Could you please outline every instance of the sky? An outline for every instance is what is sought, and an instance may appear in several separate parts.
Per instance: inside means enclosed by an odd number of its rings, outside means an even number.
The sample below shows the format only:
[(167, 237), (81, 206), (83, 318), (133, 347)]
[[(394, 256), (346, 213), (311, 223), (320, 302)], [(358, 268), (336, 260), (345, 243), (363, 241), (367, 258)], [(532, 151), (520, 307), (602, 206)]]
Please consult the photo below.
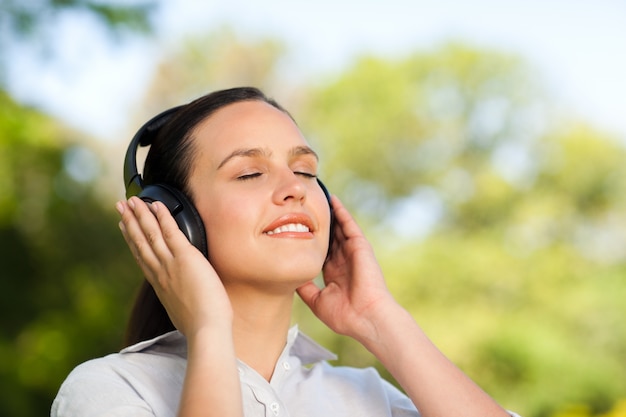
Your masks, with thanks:
[(114, 44), (103, 34), (92, 30), (93, 20), (67, 15), (57, 26), (55, 33), (55, 59), (43, 65), (27, 54), (14, 53), (10, 75), (10, 92), (21, 101), (39, 107), (76, 128), (103, 140), (113, 140), (123, 132), (127, 132), (130, 116), (150, 81), (152, 72), (163, 50), (185, 36), (207, 32), (227, 24), (244, 37), (277, 37), (289, 47), (288, 67), (295, 78), (310, 79), (337, 72), (349, 65), (356, 56), (365, 53), (388, 57), (400, 57), (413, 51), (431, 49), (449, 41), (460, 41), (476, 47), (496, 48), (504, 52), (518, 54), (536, 69), (548, 93), (570, 113), (579, 115), (601, 129), (617, 135), (626, 141), (626, 0), (529, 0), (521, 1), (471, 0), (359, 0), (272, 0), (254, 1), (167, 0), (156, 17), (157, 32), (155, 40), (135, 40), (128, 44)]

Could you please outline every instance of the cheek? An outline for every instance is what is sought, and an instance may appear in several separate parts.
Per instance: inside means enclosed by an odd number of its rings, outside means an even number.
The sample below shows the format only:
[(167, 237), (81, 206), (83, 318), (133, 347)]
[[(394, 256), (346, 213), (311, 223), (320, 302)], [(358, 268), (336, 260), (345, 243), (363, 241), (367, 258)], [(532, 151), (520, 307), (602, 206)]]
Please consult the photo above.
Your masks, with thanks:
[(203, 215), (209, 248), (209, 253), (213, 249), (221, 248), (246, 239), (246, 232), (252, 227), (250, 221), (252, 215), (246, 205), (237, 204), (230, 207), (221, 209), (218, 205), (211, 210), (207, 210)]
[(239, 201), (231, 203), (215, 204), (203, 213), (207, 238), (209, 255), (208, 259), (220, 277), (225, 278), (232, 275), (234, 276), (242, 273), (241, 269), (245, 266), (257, 262), (253, 258), (256, 253), (255, 246), (255, 234), (257, 229), (254, 221), (258, 216), (252, 204), (245, 204)]

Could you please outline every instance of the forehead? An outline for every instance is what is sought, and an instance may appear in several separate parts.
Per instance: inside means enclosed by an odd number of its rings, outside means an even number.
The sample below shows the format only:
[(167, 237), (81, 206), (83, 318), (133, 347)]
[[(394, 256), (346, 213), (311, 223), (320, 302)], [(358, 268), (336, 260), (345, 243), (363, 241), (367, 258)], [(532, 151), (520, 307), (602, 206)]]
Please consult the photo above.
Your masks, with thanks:
[(194, 134), (196, 149), (202, 154), (213, 155), (217, 159), (239, 148), (265, 148), (279, 151), (283, 148), (287, 149), (308, 144), (295, 123), (288, 114), (263, 101), (246, 101), (228, 105), (215, 112), (196, 127)]

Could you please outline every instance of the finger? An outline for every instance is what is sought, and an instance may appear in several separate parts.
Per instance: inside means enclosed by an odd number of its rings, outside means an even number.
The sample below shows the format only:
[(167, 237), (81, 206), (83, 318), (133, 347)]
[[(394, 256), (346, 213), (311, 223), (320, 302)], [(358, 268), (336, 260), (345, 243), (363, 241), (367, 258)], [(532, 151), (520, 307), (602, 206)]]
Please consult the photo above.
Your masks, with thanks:
[(336, 224), (339, 226), (339, 236), (345, 239), (349, 239), (351, 237), (363, 235), (362, 231), (350, 213), (337, 196), (334, 195), (331, 197), (333, 206)]
[(329, 256), (329, 260), (339, 261), (343, 259), (345, 246), (351, 235), (352, 237), (362, 235), (362, 232), (344, 205), (334, 194), (331, 198), (332, 198), (333, 209), (335, 217), (334, 227), (332, 232), (333, 236), (332, 244)]
[(309, 281), (309, 282), (297, 288), (297, 292), (303, 301), (309, 308), (313, 309), (315, 302), (318, 298), (321, 290), (313, 281)]
[[(163, 233), (161, 229), (161, 225), (156, 216), (157, 205), (154, 202), (149, 204), (136, 197), (131, 197), (129, 204), (133, 211), (144, 236), (144, 240), (149, 246), (145, 248), (150, 250), (154, 253), (161, 263), (171, 258), (172, 254), (164, 239)], [(167, 210), (160, 210), (166, 213)]]
[(327, 261), (336, 259), (340, 254), (342, 246), (345, 241), (345, 235), (344, 237), (339, 225), (335, 224), (335, 225), (331, 233), (333, 233), (333, 237), (329, 251)]
[(184, 251), (189, 250), (191, 243), (180, 229), (178, 225), (166, 206), (161, 202), (155, 201), (151, 206), (160, 226), (163, 239), (170, 253), (175, 257), (179, 255)]
[[(122, 215), (123, 234), (137, 262), (148, 276), (159, 268), (160, 262), (149, 240), (155, 237), (149, 238), (145, 230), (146, 226), (150, 221), (158, 228), (156, 220), (142, 201), (133, 197), (126, 202), (122, 203), (125, 209)], [(143, 220), (139, 218), (143, 215)]]
[(145, 255), (140, 254), (136, 241), (142, 238), (142, 233), (132, 210), (126, 201), (121, 201), (116, 204), (116, 207), (122, 218), (119, 223), (119, 227), (133, 257), (148, 279), (151, 280), (152, 272), (154, 267), (149, 265), (154, 265), (157, 259), (150, 259)]

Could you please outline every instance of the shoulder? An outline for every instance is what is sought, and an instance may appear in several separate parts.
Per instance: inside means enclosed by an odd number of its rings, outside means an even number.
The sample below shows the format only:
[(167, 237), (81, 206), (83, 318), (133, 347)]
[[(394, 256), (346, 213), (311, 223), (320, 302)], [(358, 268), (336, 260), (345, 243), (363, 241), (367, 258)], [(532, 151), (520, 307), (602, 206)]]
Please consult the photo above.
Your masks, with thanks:
[(120, 384), (127, 384), (147, 373), (158, 371), (160, 375), (174, 373), (184, 369), (186, 360), (186, 345), (183, 337), (177, 332), (172, 332), (151, 340), (128, 347), (119, 352), (87, 361), (74, 368), (67, 378), (63, 385), (72, 384), (78, 381), (82, 383), (109, 381)]
[(132, 382), (125, 378), (125, 374), (129, 372), (128, 368), (122, 365), (124, 361), (117, 354), (105, 357), (88, 361), (79, 365), (70, 373), (62, 384), (54, 400), (51, 411), (51, 417), (65, 417), (99, 415), (114, 415), (115, 404), (122, 407), (131, 407), (137, 415), (141, 415), (138, 410), (143, 410), (148, 415), (152, 414), (149, 405), (134, 393)]
[(132, 382), (133, 375), (137, 376), (142, 374), (151, 372), (156, 364), (161, 369), (184, 367), (184, 358), (179, 358), (175, 356), (161, 354), (157, 352), (147, 351), (142, 352), (135, 352), (115, 353), (103, 357), (90, 360), (80, 364), (73, 369), (67, 377), (63, 384), (66, 385), (78, 382), (83, 383), (109, 381), (125, 384)]
[(139, 349), (131, 347), (120, 352), (84, 362), (73, 369), (62, 384), (52, 406), (51, 416), (128, 415), (161, 415), (154, 409), (174, 407), (169, 403), (177, 403), (177, 397), (171, 393), (177, 393), (184, 377), (185, 360), (183, 355), (179, 355), (172, 344), (154, 343)]

